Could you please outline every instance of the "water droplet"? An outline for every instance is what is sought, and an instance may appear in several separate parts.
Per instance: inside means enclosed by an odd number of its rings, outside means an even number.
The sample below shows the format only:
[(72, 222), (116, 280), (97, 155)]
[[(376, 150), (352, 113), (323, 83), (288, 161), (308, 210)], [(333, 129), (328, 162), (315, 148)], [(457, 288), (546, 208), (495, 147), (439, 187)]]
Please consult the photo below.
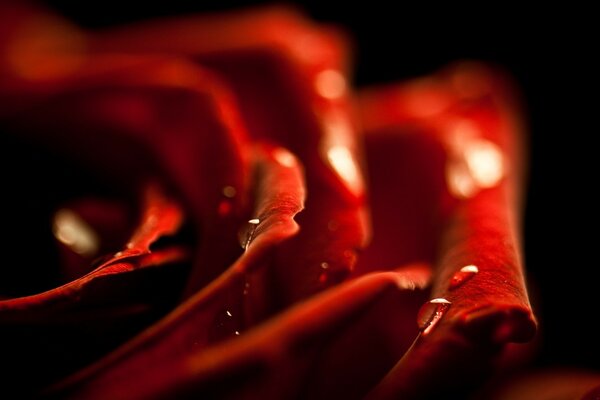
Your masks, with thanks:
[(329, 264), (326, 262), (322, 262), (320, 265), (322, 269), (327, 269), (329, 268)]
[(231, 198), (235, 197), (235, 196), (237, 192), (235, 188), (236, 187), (230, 186), (229, 185), (224, 187), (223, 186), (222, 192), (225, 197)]
[(479, 271), (478, 267), (474, 265), (468, 265), (463, 267), (457, 272), (453, 276), (450, 281), (450, 290), (456, 289), (458, 287), (462, 285), (469, 280), (475, 276)]
[(221, 309), (215, 316), (213, 324), (209, 332), (209, 340), (213, 342), (221, 340), (235, 335), (239, 335), (241, 331), (241, 322), (239, 319), (239, 313), (234, 314), (228, 309)]
[(250, 244), (254, 238), (257, 227), (260, 223), (260, 219), (256, 218), (255, 218), (248, 221), (250, 225), (247, 229), (244, 235), (242, 235), (242, 239), (241, 243), (243, 250), (247, 250)]
[(420, 309), (417, 315), (417, 324), (423, 335), (428, 335), (450, 307), (451, 302), (443, 298), (435, 298), (425, 303)]
[(249, 282), (245, 282), (244, 285), (243, 291), (243, 295), (248, 295), (250, 286), (250, 283)]

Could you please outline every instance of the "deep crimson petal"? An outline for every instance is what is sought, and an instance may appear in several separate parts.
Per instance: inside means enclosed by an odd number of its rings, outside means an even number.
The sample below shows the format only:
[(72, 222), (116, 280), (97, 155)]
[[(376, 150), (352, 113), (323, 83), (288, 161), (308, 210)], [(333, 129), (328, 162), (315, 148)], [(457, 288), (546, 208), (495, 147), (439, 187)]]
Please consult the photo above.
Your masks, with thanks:
[[(126, 398), (161, 398), (202, 395), (217, 398), (288, 398), (302, 393), (311, 398), (343, 397), (348, 398), (361, 398), (371, 385), (379, 379), (394, 362), (397, 355), (405, 351), (417, 329), (406, 322), (413, 319), (410, 310), (426, 297), (424, 292), (414, 290), (425, 286), (429, 277), (427, 270), (417, 268), (370, 274), (327, 291), (299, 304), (234, 340), (219, 343), (202, 351), (189, 351), (176, 357), (146, 358), (146, 364), (126, 369), (115, 368), (114, 363), (96, 378), (80, 384), (75, 392), (68, 392), (74, 398), (102, 398), (118, 396)], [(390, 313), (394, 313), (394, 329), (390, 329)], [(346, 381), (347, 385), (331, 384), (339, 379)], [(142, 357), (149, 351), (146, 346), (138, 356)], [(363, 363), (365, 354), (369, 355), (368, 363)], [(356, 342), (366, 347), (356, 349)], [(409, 305), (405, 314), (402, 305)], [(322, 370), (328, 366), (336, 370)]]
[(346, 278), (356, 262), (356, 249), (363, 247), (368, 237), (368, 225), (365, 219), (363, 184), (354, 134), (353, 121), (350, 116), (346, 91), (346, 46), (339, 32), (314, 25), (298, 14), (287, 9), (273, 8), (267, 9), (193, 18), (150, 22), (97, 34), (92, 42), (94, 52), (163, 53), (185, 55), (219, 72), (234, 89), (251, 136), (270, 141), (288, 148), (299, 157), (305, 167), (307, 184), (311, 188), (306, 211), (298, 218), (303, 230), (296, 238), (282, 246), (277, 255), (280, 302), (284, 305), (323, 289)]
[[(81, 70), (52, 95), (49, 102), (43, 99), (6, 119), (5, 123), (10, 129), (56, 150), (109, 177), (116, 186), (133, 188), (148, 179), (159, 179), (169, 185), (180, 199), (201, 239), (196, 259), (202, 264), (194, 267), (194, 278), (207, 282), (226, 268), (239, 254), (237, 239), (232, 233), (236, 231), (247, 212), (247, 187), (249, 176), (245, 132), (236, 115), (234, 102), (215, 76), (183, 62), (161, 59), (111, 57), (92, 58), (86, 68)], [(230, 197), (225, 194), (229, 187), (237, 193)], [(107, 148), (111, 154), (97, 152), (97, 148)]]
[(75, 25), (37, 4), (33, 5), (26, 1), (18, 2), (2, 1), (0, 5), (0, 72), (0, 100), (3, 104), (0, 115), (8, 110), (19, 107), (22, 102), (28, 103), (31, 93), (40, 94), (55, 89), (63, 84), (65, 78), (82, 66), (87, 45), (85, 34)]
[[(137, 331), (152, 319), (165, 302), (172, 303), (173, 285), (180, 291), (182, 271), (176, 264), (189, 260), (189, 249), (173, 247), (163, 249), (151, 254), (150, 245), (163, 236), (174, 234), (182, 220), (181, 208), (163, 196), (157, 188), (150, 188), (146, 194), (139, 227), (126, 248), (109, 259), (89, 274), (50, 291), (30, 296), (0, 301), (0, 324), (2, 328), (2, 351), (5, 362), (12, 366), (4, 375), (11, 378), (4, 383), (7, 390), (14, 390), (14, 386), (23, 385), (19, 390), (23, 393), (28, 393), (58, 376), (67, 373), (98, 356), (98, 350), (106, 350)], [(53, 361), (52, 354), (59, 351), (70, 353), (57, 365)], [(90, 342), (100, 340), (103, 344), (99, 345), (97, 350), (89, 346)], [(38, 357), (34, 365), (29, 364), (30, 357)], [(162, 264), (168, 267), (163, 270), (153, 271)], [(156, 295), (156, 289), (161, 285), (162, 294)], [(87, 330), (87, 334), (77, 334), (78, 330)], [(25, 376), (29, 382), (26, 387), (23, 381)]]
[(431, 237), (436, 242), (438, 254), (432, 297), (441, 300), (425, 311), (432, 314), (430, 321), (422, 321), (424, 331), (415, 344), (390, 373), (371, 394), (371, 398), (425, 397), (439, 390), (455, 390), (485, 374), (506, 343), (530, 340), (535, 333), (535, 322), (527, 297), (519, 251), (517, 228), (522, 174), (518, 118), (504, 79), (482, 66), (465, 64), (426, 80), (377, 92), (373, 91), (362, 98), (367, 130), (366, 142), (386, 140), (399, 146), (412, 140), (422, 157), (435, 156), (427, 162), (414, 155), (420, 169), (433, 176), (433, 188), (428, 196), (428, 206), (442, 228), (441, 237)]
[[(236, 263), (220, 276), (161, 321), (103, 360), (78, 374), (62, 385), (74, 397), (102, 398), (125, 395), (130, 398), (147, 397), (151, 388), (149, 377), (168, 386), (175, 385), (179, 377), (166, 372), (167, 365), (173, 365), (172, 373), (185, 366), (190, 356), (208, 351), (217, 342), (243, 335), (233, 341), (228, 341), (229, 345), (241, 340), (246, 341), (243, 331), (264, 314), (263, 307), (270, 302), (262, 296), (268, 296), (269, 274), (272, 264), (272, 256), (277, 247), (297, 233), (299, 228), (293, 218), (303, 207), (305, 190), (300, 164), (292, 154), (280, 147), (264, 147), (255, 149), (256, 159), (256, 192), (254, 217), (242, 236), (245, 251)], [(217, 356), (211, 363), (221, 362)], [(167, 390), (178, 390), (177, 385)], [(124, 386), (123, 379), (128, 381)]]
[[(139, 266), (159, 265), (192, 257), (200, 262), (204, 276), (214, 276), (227, 267), (240, 253), (236, 232), (246, 211), (249, 171), (244, 131), (237, 121), (233, 103), (216, 78), (188, 64), (173, 60), (137, 57), (97, 57), (86, 60), (85, 68), (75, 71), (50, 91), (42, 94), (31, 92), (27, 103), (5, 115), (1, 122), (7, 131), (48, 147), (67, 157), (76, 159), (127, 192), (136, 193), (150, 179), (166, 186), (169, 193), (178, 198), (202, 244), (196, 254), (190, 254), (187, 249), (167, 248), (139, 258)], [(12, 325), (3, 331), (4, 343), (15, 341), (14, 349), (27, 344), (29, 352), (41, 354), (59, 349), (68, 355), (61, 365), (68, 369), (81, 366), (80, 354), (88, 362), (123, 342), (165, 312), (164, 307), (173, 303), (173, 290), (179, 290), (185, 270), (178, 268), (165, 275), (161, 272), (140, 274), (136, 271), (131, 272), (134, 252), (144, 249), (153, 240), (158, 227), (143, 227), (130, 246), (119, 256), (122, 262), (110, 262), (95, 273), (56, 290), (11, 303), (11, 307), (39, 309), (38, 316), (46, 308), (75, 308), (84, 304), (93, 305), (94, 309), (84, 312), (53, 313), (57, 329), (36, 329), (36, 318), (28, 318), (32, 326)], [(38, 378), (46, 382), (67, 371), (55, 367), (49, 374), (40, 373), (56, 355), (47, 355), (34, 369), (22, 363), (30, 357), (20, 358), (19, 365), (30, 370), (29, 375), (16, 365), (12, 370), (21, 377), (10, 384), (21, 385), (23, 377), (30, 376), (28, 390), (36, 390)], [(151, 288), (156, 292), (151, 296), (161, 307), (160, 314), (134, 299), (147, 296)], [(27, 321), (27, 314), (12, 313), (6, 320), (14, 317)], [(96, 343), (80, 348), (87, 337)], [(156, 283), (162, 279), (164, 286), (157, 294)], [(172, 214), (171, 229), (180, 223)], [(231, 189), (226, 193), (225, 188), (235, 188), (238, 194), (231, 197)], [(134, 300), (127, 304), (119, 301), (130, 297)], [(48, 339), (54, 342), (52, 346), (43, 346)], [(83, 293), (85, 300), (76, 301)], [(229, 207), (220, 207), (226, 201)]]
[(373, 239), (360, 255), (354, 276), (378, 270), (390, 270), (407, 263), (421, 262), (431, 264), (435, 262), (442, 228), (446, 211), (440, 201), (445, 190), (444, 185), (443, 167), (446, 158), (443, 146), (434, 138), (426, 134), (417, 125), (404, 127), (390, 126), (375, 130), (368, 130), (365, 135), (365, 150), (368, 163), (369, 201), (373, 227)]
[[(187, 293), (191, 298), (172, 314), (106, 358), (63, 383), (54, 394), (93, 397), (159, 398), (202, 393), (223, 397), (261, 397), (360, 398), (378, 382), (371, 398), (425, 397), (444, 389), (447, 396), (491, 370), (507, 342), (530, 340), (536, 326), (527, 296), (519, 253), (518, 222), (522, 170), (517, 117), (503, 79), (479, 65), (464, 65), (426, 80), (365, 95), (361, 104), (371, 168), (376, 236), (354, 273), (355, 281), (330, 289), (354, 268), (357, 249), (365, 245), (368, 231), (364, 217), (364, 190), (346, 94), (344, 45), (336, 32), (314, 26), (291, 11), (271, 10), (155, 23), (94, 35), (91, 56), (85, 54), (83, 33), (56, 20), (41, 28), (62, 51), (57, 54), (27, 52), (30, 36), (11, 36), (1, 47), (22, 49), (0, 64), (0, 72), (8, 71), (9, 81), (0, 80), (0, 101), (7, 104), (0, 112), (8, 128), (61, 149), (109, 175), (118, 184), (138, 187), (148, 178), (157, 179), (181, 199), (200, 237)], [(185, 259), (187, 249), (173, 246), (149, 253), (158, 232), (171, 232), (179, 226), (178, 210), (161, 205), (162, 217), (147, 217), (125, 251), (73, 284), (31, 298), (0, 302), (26, 313), (12, 315), (8, 306), (0, 316), (10, 323), (39, 313), (114, 302), (116, 308), (58, 317), (80, 323), (90, 317), (96, 324), (145, 312), (135, 305), (124, 307), (119, 296), (140, 282), (131, 272), (163, 270), (152, 267)], [(235, 92), (251, 137), (276, 144), (255, 149), (254, 214), (245, 226), (249, 189), (248, 144), (233, 101), (219, 78), (195, 66), (196, 62), (213, 68)], [(406, 289), (422, 288), (430, 278), (432, 262), (435, 266), (433, 300), (419, 315), (420, 333), (410, 350), (408, 345), (418, 330), (411, 322), (425, 293)], [(305, 192), (300, 176), (300, 161), (304, 166), (309, 196), (306, 210), (293, 221), (303, 204)], [(324, 289), (329, 289), (256, 326), (285, 306)], [(165, 60), (127, 55), (123, 52), (169, 54)], [(96, 151), (108, 142), (120, 149), (111, 155)], [(398, 177), (392, 188), (380, 177), (389, 172)], [(245, 251), (240, 255), (234, 232), (243, 224), (240, 239)], [(173, 61), (172, 54), (192, 58), (194, 63)], [(424, 263), (398, 269), (398, 264)], [(35, 56), (39, 63), (21, 62)], [(117, 57), (97, 54), (118, 52)], [(14, 14), (27, 19), (28, 12)]]
[[(31, 312), (46, 313), (50, 311), (65, 308), (82, 308), (81, 300), (85, 300), (87, 288), (93, 285), (95, 280), (100, 277), (132, 271), (138, 268), (163, 264), (161, 255), (174, 260), (189, 258), (184, 250), (162, 254), (158, 257), (154, 256), (151, 260), (147, 257), (150, 253), (150, 246), (162, 236), (175, 234), (182, 221), (182, 211), (177, 205), (165, 199), (158, 189), (150, 187), (145, 197), (145, 204), (138, 228), (124, 249), (113, 256), (89, 274), (47, 292), (30, 296), (0, 301), (0, 319), (5, 320), (11, 316), (21, 319), (29, 319)], [(108, 291), (105, 296), (114, 298), (117, 293)]]

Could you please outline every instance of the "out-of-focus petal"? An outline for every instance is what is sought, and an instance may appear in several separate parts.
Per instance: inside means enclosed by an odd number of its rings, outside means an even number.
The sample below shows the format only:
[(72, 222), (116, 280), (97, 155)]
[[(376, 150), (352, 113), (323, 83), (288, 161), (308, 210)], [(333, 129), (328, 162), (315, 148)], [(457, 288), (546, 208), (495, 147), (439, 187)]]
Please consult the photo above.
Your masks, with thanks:
[[(347, 46), (339, 32), (313, 24), (294, 11), (282, 8), (268, 8), (261, 10), (144, 23), (99, 33), (93, 38), (91, 46), (94, 52), (156, 53), (184, 55), (219, 72), (234, 89), (251, 136), (281, 145), (298, 155), (305, 168), (307, 184), (311, 189), (308, 195), (306, 211), (299, 217), (302, 232), (277, 250), (277, 273), (280, 284), (279, 296), (282, 306), (312, 294), (346, 278), (356, 262), (356, 249), (363, 247), (368, 237), (368, 227), (364, 213), (364, 187), (354, 131), (354, 122), (350, 115), (346, 88)], [(193, 279), (191, 290), (201, 284), (201, 279)], [(324, 272), (322, 265), (329, 267)]]
[[(28, 313), (40, 311), (46, 313), (51, 310), (66, 307), (81, 307), (81, 299), (85, 300), (86, 287), (99, 277), (126, 272), (142, 267), (155, 265), (154, 261), (161, 261), (161, 257), (147, 257), (150, 253), (150, 245), (157, 241), (160, 237), (175, 234), (182, 221), (182, 213), (179, 207), (163, 198), (161, 194), (154, 188), (148, 190), (145, 201), (144, 211), (138, 228), (124, 249), (116, 254), (90, 273), (65, 285), (47, 292), (30, 296), (0, 301), (0, 316), (5, 320), (8, 314), (20, 319), (27, 319), (32, 317)], [(185, 253), (182, 249), (171, 254), (175, 260), (185, 258)], [(111, 298), (117, 293), (110, 293)]]
[(538, 371), (523, 373), (494, 382), (476, 398), (495, 400), (526, 400), (530, 399), (549, 400), (594, 400), (598, 399), (598, 390), (600, 383), (600, 375), (596, 372), (572, 369), (551, 369)]
[[(181, 290), (185, 270), (181, 268), (181, 263), (189, 260), (190, 250), (179, 247), (167, 247), (151, 253), (149, 247), (161, 237), (174, 234), (182, 222), (181, 209), (174, 203), (164, 197), (157, 188), (150, 188), (146, 194), (139, 227), (126, 248), (110, 258), (92, 272), (62, 286), (40, 294), (0, 301), (1, 346), (4, 360), (11, 367), (4, 373), (4, 377), (11, 377), (4, 384), (7, 390), (15, 390), (16, 386), (23, 395), (60, 376), (70, 372), (93, 359), (143, 327), (149, 320), (156, 319), (157, 310), (172, 305), (177, 299), (177, 291)], [(56, 353), (68, 353), (56, 364)], [(97, 348), (90, 346), (90, 341), (99, 341)], [(156, 290), (160, 287), (162, 292), (157, 296)], [(33, 358), (37, 360), (34, 364), (30, 363)]]
[[(198, 252), (203, 266), (198, 266), (205, 280), (215, 277), (234, 261), (240, 251), (235, 234), (247, 212), (249, 170), (245, 131), (238, 118), (233, 101), (216, 77), (184, 62), (174, 60), (107, 56), (90, 59), (88, 68), (75, 75), (48, 99), (41, 99), (2, 121), (7, 128), (77, 161), (110, 179), (115, 186), (131, 190), (142, 181), (156, 178), (165, 182), (179, 197), (201, 239)], [(107, 152), (97, 151), (105, 147)]]
[(2, 1), (0, 5), (0, 101), (2, 105), (1, 116), (8, 110), (20, 107), (21, 103), (27, 103), (31, 95), (40, 95), (61, 86), (71, 75), (84, 66), (87, 53), (87, 39), (85, 33), (72, 23), (37, 4), (34, 5), (27, 1), (20, 2)]

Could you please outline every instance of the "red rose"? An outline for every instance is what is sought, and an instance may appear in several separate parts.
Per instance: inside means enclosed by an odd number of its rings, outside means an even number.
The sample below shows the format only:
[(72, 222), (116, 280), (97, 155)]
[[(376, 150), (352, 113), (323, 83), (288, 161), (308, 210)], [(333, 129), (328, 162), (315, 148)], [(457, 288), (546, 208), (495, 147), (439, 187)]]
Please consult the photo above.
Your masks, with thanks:
[[(493, 372), (505, 355), (513, 353), (511, 343), (531, 340), (536, 325), (525, 290), (518, 238), (522, 162), (519, 119), (509, 85), (501, 74), (479, 64), (460, 64), (422, 80), (354, 94), (347, 83), (347, 42), (338, 30), (314, 24), (295, 12), (279, 8), (147, 23), (105, 32), (84, 32), (47, 13), (9, 7), (3, 11), (0, 117), (11, 163), (36, 155), (18, 171), (3, 169), (8, 176), (23, 174), (34, 180), (5, 211), (28, 216), (28, 200), (40, 195), (44, 217), (52, 219), (58, 267), (43, 280), (18, 271), (5, 272), (0, 304), (1, 346), (8, 369), (3, 383), (17, 394), (80, 398), (171, 398), (185, 396), (241, 398), (411, 398), (464, 393)], [(38, 263), (51, 264), (42, 253), (31, 257), (21, 251), (11, 264), (27, 271)], [(40, 184), (75, 171), (78, 182)], [(43, 245), (27, 243), (33, 254)]]

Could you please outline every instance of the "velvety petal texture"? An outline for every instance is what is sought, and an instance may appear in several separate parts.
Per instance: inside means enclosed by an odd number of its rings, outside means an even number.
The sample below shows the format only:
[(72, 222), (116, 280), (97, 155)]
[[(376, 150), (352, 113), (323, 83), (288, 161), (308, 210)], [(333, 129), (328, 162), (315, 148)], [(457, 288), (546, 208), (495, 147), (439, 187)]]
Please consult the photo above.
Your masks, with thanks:
[[(297, 10), (281, 7), (150, 21), (99, 31), (86, 31), (40, 8), (0, 5), (0, 128), (8, 167), (14, 165), (24, 178), (7, 172), (5, 179), (16, 188), (1, 206), (15, 212), (9, 223), (26, 233), (39, 224), (45, 227), (8, 257), (0, 276), (0, 346), (8, 371), (0, 379), (5, 388), (24, 397), (107, 399), (224, 398), (263, 399), (300, 398), (321, 399), (465, 397), (497, 372), (527, 357), (531, 350), (513, 344), (531, 341), (537, 329), (529, 301), (520, 250), (521, 190), (525, 167), (520, 109), (509, 79), (495, 69), (476, 63), (459, 63), (426, 78), (353, 92), (350, 81), (350, 44), (341, 29), (312, 22)], [(46, 249), (28, 259), (22, 249)]]
[[(395, 144), (399, 149), (409, 140), (417, 143), (412, 150), (432, 149), (420, 157), (433, 156), (420, 172), (434, 176), (428, 198), (434, 193), (436, 202), (420, 204), (442, 224), (436, 236), (429, 236), (429, 240), (435, 240), (437, 251), (431, 301), (425, 304), (419, 314), (419, 321), (422, 331), (412, 347), (386, 377), (370, 394), (370, 398), (415, 398), (471, 388), (473, 381), (488, 373), (506, 343), (532, 340), (536, 327), (524, 283), (517, 231), (521, 166), (519, 140), (519, 121), (510, 105), (515, 104), (507, 92), (507, 82), (492, 70), (476, 64), (461, 64), (426, 80), (380, 91), (368, 91), (362, 98), (368, 150), (372, 141), (376, 147), (378, 141), (385, 141), (388, 150)], [(416, 113), (410, 108), (420, 103)], [(420, 220), (428, 222), (423, 213)], [(430, 384), (433, 377), (438, 384)], [(444, 186), (436, 188), (435, 182)]]

